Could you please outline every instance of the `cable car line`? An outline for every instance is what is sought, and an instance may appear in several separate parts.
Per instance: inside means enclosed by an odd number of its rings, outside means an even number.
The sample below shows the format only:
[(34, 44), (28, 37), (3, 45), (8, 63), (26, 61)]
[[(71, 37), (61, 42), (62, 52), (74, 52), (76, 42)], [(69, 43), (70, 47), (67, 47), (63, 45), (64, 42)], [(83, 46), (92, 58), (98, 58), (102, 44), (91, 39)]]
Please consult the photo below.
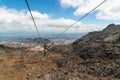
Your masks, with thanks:
[(83, 19), (96, 9), (100, 6), (105, 2), (108, 0), (105, 0), (99, 4), (87, 13), (81, 17), (74, 23), (68, 27), (63, 31), (54, 38), (55, 40), (57, 38), (67, 31), (80, 21)]
[(37, 32), (39, 38), (40, 36), (40, 35), (37, 24), (36, 24), (35, 20), (31, 11), (30, 4), (29, 6), (28, 0), (25, 0), (26, 4), (31, 16), (33, 22)]

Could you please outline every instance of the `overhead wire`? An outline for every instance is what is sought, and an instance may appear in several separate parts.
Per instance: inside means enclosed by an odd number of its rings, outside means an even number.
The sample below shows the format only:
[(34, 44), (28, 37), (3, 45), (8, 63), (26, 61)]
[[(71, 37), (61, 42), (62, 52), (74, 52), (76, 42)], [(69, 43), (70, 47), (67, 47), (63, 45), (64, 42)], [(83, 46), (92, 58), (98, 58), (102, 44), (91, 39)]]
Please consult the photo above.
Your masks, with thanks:
[[(105, 0), (103, 1), (91, 10), (87, 13), (81, 17), (74, 23), (67, 28), (59, 34), (57, 36), (56, 35), (54, 39), (58, 38), (60, 36), (71, 28), (76, 24), (87, 16), (96, 9), (100, 6), (105, 2), (108, 0)], [(40, 38), (40, 34), (36, 23), (32, 13), (31, 10), (30, 6), (28, 2), (28, 0), (25, 0), (27, 6), (31, 16), (33, 22), (37, 32), (37, 33)]]
[[(100, 6), (105, 2), (108, 0), (105, 0), (103, 1), (99, 4), (96, 6), (91, 10), (87, 13), (81, 17), (74, 23), (68, 27), (63, 31), (59, 34), (55, 36), (54, 40), (55, 39), (56, 39), (60, 36), (71, 28), (76, 24), (87, 16), (96, 9)], [(27, 6), (31, 16), (33, 22), (37, 32), (37, 33), (40, 38), (40, 34), (36, 23), (32, 13), (31, 10), (30, 6), (28, 2), (28, 0), (25, 0)], [(46, 43), (45, 42), (45, 44), (46, 44)]]
[[(39, 38), (40, 36), (40, 35), (37, 24), (36, 24), (35, 20), (31, 11), (30, 4), (29, 6), (28, 0), (25, 0), (27, 6), (31, 16), (33, 22), (37, 32)], [(44, 49), (43, 53), (44, 51), (44, 55), (46, 55), (46, 50), (48, 49), (45, 49), (45, 45), (48, 43), (46, 42), (43, 43)]]
[(37, 32), (39, 38), (40, 36), (40, 35), (37, 24), (36, 24), (35, 20), (31, 11), (30, 4), (29, 6), (28, 0), (25, 0), (26, 4), (31, 16), (33, 22)]
[(68, 27), (63, 31), (56, 36), (55, 37), (54, 39), (58, 38), (60, 36), (71, 28), (76, 24), (87, 16), (96, 9), (100, 6), (105, 2), (108, 0), (105, 0), (103, 1), (91, 10), (87, 13), (81, 17), (74, 23)]

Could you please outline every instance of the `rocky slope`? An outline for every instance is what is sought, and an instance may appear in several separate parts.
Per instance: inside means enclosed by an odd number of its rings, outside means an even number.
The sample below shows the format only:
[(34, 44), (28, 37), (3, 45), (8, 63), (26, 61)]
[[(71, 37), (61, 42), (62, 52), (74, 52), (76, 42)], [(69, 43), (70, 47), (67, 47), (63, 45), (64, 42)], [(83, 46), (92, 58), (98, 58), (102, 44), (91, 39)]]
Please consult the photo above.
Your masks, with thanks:
[(111, 24), (109, 25), (104, 29), (101, 31), (96, 32), (95, 30), (95, 32), (91, 32), (77, 40), (72, 44), (79, 44), (93, 42), (102, 41), (111, 42), (116, 41), (120, 41), (120, 25)]
[[(30, 51), (26, 48), (24, 47), (19, 48), (9, 47), (2, 45), (0, 45), (0, 80), (120, 80), (120, 51), (119, 32), (119, 25), (114, 25), (112, 24), (102, 31), (98, 32), (94, 32), (90, 33), (87, 35), (76, 41), (71, 45), (57, 45), (52, 48), (51, 49), (51, 50), (47, 52), (47, 56), (43, 56), (43, 52), (36, 51)], [(111, 38), (108, 37), (112, 37), (112, 39), (111, 41)], [(114, 35), (115, 37), (114, 39), (113, 37)], [(108, 38), (107, 40), (105, 39)]]
[(74, 52), (75, 52), (75, 54), (84, 60), (87, 61), (85, 64), (90, 66), (87, 68), (85, 68), (85, 73), (88, 72), (86, 73), (94, 75), (94, 73), (98, 76), (107, 77), (109, 76), (114, 77), (120, 79), (120, 25), (110, 24), (112, 25), (108, 25), (107, 28), (106, 27), (103, 31), (95, 32), (91, 32), (81, 38), (77, 40), (72, 44)]
[[(72, 52), (72, 47), (69, 45), (65, 45), (61, 46), (59, 45), (54, 48), (54, 53), (52, 52), (50, 52), (46, 55), (48, 56), (42, 56), (44, 55), (40, 52), (30, 52), (25, 50), (27, 49), (16, 49), (10, 48), (0, 45), (0, 52), (1, 50), (0, 59), (0, 80), (119, 80), (119, 78), (110, 76), (108, 75), (111, 75), (111, 69), (109, 65), (108, 68), (103, 67), (107, 65), (105, 61), (104, 63), (96, 60), (85, 60), (74, 54), (74, 52)], [(114, 75), (118, 76), (119, 72), (115, 70), (117, 70), (118, 69), (116, 68), (113, 70), (116, 71), (116, 72)], [(97, 73), (96, 71), (97, 69)], [(94, 66), (95, 65), (97, 66)]]

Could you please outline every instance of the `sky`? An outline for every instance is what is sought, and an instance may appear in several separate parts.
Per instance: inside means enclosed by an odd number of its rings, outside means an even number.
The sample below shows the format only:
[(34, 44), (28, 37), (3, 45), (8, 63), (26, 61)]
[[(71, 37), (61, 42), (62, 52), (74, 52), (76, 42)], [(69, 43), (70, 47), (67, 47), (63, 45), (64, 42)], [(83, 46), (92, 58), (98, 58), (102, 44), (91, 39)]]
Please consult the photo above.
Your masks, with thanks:
[[(32, 13), (34, 17), (40, 33), (60, 33), (71, 25), (73, 24), (80, 18), (91, 10), (103, 1), (104, 0), (28, 0)], [(0, 0), (0, 32), (4, 33), (9, 32), (34, 32), (35, 30), (35, 28), (33, 22), (32, 22), (30, 14), (24, 0)], [(66, 32), (67, 33), (84, 33), (93, 31), (97, 31), (101, 30), (111, 23), (120, 24), (120, 4), (119, 6), (120, 0), (107, 0), (107, 1), (95, 10), (82, 20), (80, 21)]]

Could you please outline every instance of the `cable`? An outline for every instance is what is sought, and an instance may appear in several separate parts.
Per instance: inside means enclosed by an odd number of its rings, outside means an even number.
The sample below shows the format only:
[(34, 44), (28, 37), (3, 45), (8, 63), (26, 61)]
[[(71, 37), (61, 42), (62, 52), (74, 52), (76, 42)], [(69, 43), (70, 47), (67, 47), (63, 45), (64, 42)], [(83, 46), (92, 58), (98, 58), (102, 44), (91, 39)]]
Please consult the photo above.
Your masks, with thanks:
[(37, 32), (38, 36), (39, 38), (40, 36), (40, 35), (37, 25), (33, 16), (29, 5), (28, 0), (25, 0), (27, 6), (31, 16), (33, 22)]
[(57, 38), (64, 33), (71, 28), (76, 24), (83, 19), (92, 12), (101, 5), (108, 0), (105, 0), (99, 4), (87, 13), (80, 18), (74, 23), (67, 28), (62, 32), (55, 37), (55, 40)]

